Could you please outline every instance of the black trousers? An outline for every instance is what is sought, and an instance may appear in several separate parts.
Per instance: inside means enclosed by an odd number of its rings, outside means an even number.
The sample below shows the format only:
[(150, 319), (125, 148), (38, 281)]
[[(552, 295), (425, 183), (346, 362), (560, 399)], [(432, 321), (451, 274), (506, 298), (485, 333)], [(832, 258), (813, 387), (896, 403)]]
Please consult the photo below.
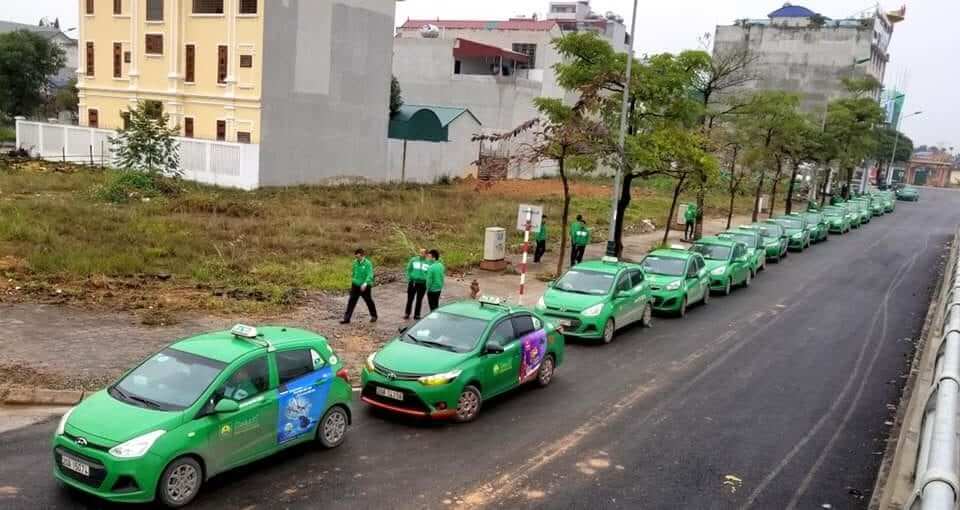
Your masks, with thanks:
[[(409, 317), (411, 313), (411, 309), (414, 308), (414, 317), (418, 319), (421, 317), (422, 303), (423, 298), (426, 292), (426, 283), (423, 281), (408, 281), (407, 298), (405, 309), (405, 317)], [(415, 307), (413, 306), (415, 301)]]
[(575, 265), (583, 261), (586, 245), (573, 245), (571, 251), (571, 266)]
[(534, 254), (534, 263), (539, 263), (546, 250), (546, 243), (545, 239), (540, 241), (536, 241), (536, 246)]
[(687, 221), (685, 227), (684, 238), (687, 239), (694, 237), (695, 227), (695, 222)]
[(441, 294), (441, 291), (437, 291), (435, 292), (427, 292), (427, 297), (429, 306), (431, 311), (432, 311), (438, 308)]
[(352, 285), (350, 292), (346, 311), (344, 317), (344, 322), (349, 322), (351, 319), (358, 300), (362, 297), (367, 306), (371, 319), (374, 319), (378, 317), (376, 307), (372, 297), (372, 290), (370, 286), (367, 286), (365, 290), (361, 290), (361, 287), (356, 285)]

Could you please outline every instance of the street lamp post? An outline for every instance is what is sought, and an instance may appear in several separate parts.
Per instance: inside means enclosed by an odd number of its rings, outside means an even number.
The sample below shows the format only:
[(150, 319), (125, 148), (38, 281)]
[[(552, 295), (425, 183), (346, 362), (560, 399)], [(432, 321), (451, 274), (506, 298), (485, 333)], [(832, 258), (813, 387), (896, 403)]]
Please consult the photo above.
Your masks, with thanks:
[(899, 125), (901, 125), (903, 121), (910, 117), (916, 116), (922, 114), (922, 111), (918, 111), (900, 118), (894, 127), (894, 131), (895, 139), (891, 156), (887, 171), (886, 182), (888, 187), (892, 184), (893, 174), (893, 167), (895, 159), (896, 151), (900, 135), (899, 130)]
[(608, 240), (606, 250), (606, 255), (614, 257), (618, 256), (615, 230), (618, 219), (618, 203), (621, 196), (624, 177), (624, 171), (627, 163), (625, 146), (629, 103), (629, 88), (632, 75), (633, 47), (635, 37), (638, 0), (634, 0), (633, 5), (629, 45), (627, 49), (627, 57), (624, 86), (620, 123), (619, 144), (621, 155), (621, 160), (616, 171), (613, 189), (612, 208)]

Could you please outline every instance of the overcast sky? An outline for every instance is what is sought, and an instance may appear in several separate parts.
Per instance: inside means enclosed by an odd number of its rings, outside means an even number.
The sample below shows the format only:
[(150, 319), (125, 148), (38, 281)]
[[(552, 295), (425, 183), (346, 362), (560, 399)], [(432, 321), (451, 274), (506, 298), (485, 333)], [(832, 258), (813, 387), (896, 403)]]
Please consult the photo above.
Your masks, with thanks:
[[(904, 80), (908, 94), (906, 112), (922, 110), (923, 114), (905, 121), (902, 128), (916, 143), (960, 148), (960, 101), (956, 92), (958, 77), (957, 55), (960, 51), (960, 30), (956, 29), (960, 14), (960, 0), (910, 0), (907, 4), (907, 20), (896, 26), (890, 48), (891, 60), (887, 70), (886, 85), (891, 86)], [(782, 4), (782, 0), (671, 0), (654, 2), (640, 1), (636, 47), (638, 53), (674, 52), (697, 46), (697, 38), (704, 33), (712, 33), (716, 24), (728, 24), (738, 18), (762, 18)], [(406, 0), (398, 3), (397, 24), (409, 18), (503, 19), (519, 14), (545, 13), (549, 0)], [(0, 0), (6, 8), (0, 17), (14, 21), (34, 23), (42, 16), (59, 17), (63, 27), (76, 27), (79, 1), (75, 0)], [(829, 17), (846, 17), (874, 5), (867, 0), (792, 0)], [(592, 9), (598, 12), (614, 11), (628, 19), (632, 3), (628, 0), (592, 0)], [(883, 6), (888, 9), (898, 8), (905, 0), (885, 0)]]

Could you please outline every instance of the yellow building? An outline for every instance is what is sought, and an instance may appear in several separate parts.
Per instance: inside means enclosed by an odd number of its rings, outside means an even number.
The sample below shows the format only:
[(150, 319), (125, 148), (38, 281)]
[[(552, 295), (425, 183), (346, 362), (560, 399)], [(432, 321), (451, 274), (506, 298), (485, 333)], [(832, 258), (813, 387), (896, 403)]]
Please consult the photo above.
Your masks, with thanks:
[(217, 140), (258, 143), (260, 138), (261, 84), (261, 61), (263, 38), (263, 0), (80, 0), (80, 49), (78, 76), (80, 123), (88, 126), (114, 129), (122, 127), (124, 113), (140, 100), (157, 101), (183, 136)]

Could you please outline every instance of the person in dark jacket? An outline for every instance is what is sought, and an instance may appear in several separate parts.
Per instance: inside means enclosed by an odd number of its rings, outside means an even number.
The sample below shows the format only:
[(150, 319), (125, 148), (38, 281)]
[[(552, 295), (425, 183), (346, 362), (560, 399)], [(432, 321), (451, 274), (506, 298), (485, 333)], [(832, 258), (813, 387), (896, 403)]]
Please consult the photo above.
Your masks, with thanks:
[(534, 254), (534, 263), (539, 263), (541, 260), (546, 250), (546, 244), (548, 237), (547, 224), (546, 226), (547, 215), (542, 216), (540, 227), (535, 235), (536, 246)]
[(364, 249), (360, 248), (355, 251), (355, 258), (352, 268), (351, 288), (346, 311), (341, 324), (349, 324), (356, 305), (358, 300), (362, 297), (367, 307), (370, 315), (370, 322), (376, 322), (378, 318), (375, 304), (372, 297), (372, 287), (374, 283), (374, 271), (372, 263), (366, 256)]

